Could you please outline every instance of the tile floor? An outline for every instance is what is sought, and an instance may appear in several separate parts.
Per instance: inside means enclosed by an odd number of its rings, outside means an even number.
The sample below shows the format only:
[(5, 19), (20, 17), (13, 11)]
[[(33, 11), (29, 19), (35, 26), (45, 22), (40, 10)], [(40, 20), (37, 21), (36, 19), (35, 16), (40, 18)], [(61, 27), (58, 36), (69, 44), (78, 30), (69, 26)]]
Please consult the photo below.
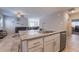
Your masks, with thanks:
[(72, 33), (71, 37), (68, 38), (66, 44), (66, 48), (62, 51), (65, 52), (79, 52), (79, 35), (73, 34)]

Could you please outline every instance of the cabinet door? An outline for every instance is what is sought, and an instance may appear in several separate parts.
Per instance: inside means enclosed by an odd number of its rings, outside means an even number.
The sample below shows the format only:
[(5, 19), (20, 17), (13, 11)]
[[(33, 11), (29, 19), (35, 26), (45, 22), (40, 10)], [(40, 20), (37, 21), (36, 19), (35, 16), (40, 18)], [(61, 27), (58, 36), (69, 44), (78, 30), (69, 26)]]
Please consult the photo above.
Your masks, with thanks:
[(25, 40), (27, 41), (22, 41), (21, 47), (21, 51), (24, 52), (29, 52), (33, 51), (34, 53), (34, 51), (38, 52), (43, 51), (43, 38), (37, 38), (39, 39), (27, 40), (29, 41)]
[(27, 41), (22, 41), (20, 48), (21, 52), (27, 52), (28, 48), (27, 47)]
[(43, 47), (43, 38), (39, 38), (37, 39), (29, 40), (28, 43), (28, 48), (31, 48), (41, 46)]
[(50, 36), (44, 37), (44, 52), (54, 52), (54, 35), (52, 35)]
[(58, 38), (55, 38), (55, 44), (54, 42), (55, 48), (55, 52), (56, 52), (60, 51), (60, 37), (56, 37)]
[(28, 52), (42, 52), (43, 50), (43, 38), (39, 38), (37, 39), (29, 40), (28, 43)]
[(47, 44), (44, 44), (44, 52), (54, 52), (54, 42), (51, 42)]

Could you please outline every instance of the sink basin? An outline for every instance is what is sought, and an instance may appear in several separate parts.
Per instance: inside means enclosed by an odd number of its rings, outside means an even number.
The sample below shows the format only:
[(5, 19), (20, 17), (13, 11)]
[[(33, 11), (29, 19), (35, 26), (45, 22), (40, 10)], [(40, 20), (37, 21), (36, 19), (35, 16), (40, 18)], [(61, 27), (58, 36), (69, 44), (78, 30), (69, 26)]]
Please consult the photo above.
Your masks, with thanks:
[(53, 31), (41, 31), (38, 33), (51, 33), (55, 31)]

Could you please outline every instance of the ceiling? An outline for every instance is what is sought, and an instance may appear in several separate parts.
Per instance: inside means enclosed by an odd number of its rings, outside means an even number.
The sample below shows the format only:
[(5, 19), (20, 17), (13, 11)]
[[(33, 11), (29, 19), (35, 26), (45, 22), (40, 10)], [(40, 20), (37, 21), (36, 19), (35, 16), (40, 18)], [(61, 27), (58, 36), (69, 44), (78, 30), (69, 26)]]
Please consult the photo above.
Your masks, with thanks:
[(24, 13), (25, 16), (32, 17), (40, 17), (54, 13), (62, 11), (65, 11), (71, 8), (67, 7), (1, 7), (0, 10), (2, 14), (9, 16), (15, 16), (15, 12), (20, 11), (23, 13)]
[(71, 14), (79, 13), (79, 7), (74, 7), (76, 8), (72, 8), (72, 10), (68, 13)]

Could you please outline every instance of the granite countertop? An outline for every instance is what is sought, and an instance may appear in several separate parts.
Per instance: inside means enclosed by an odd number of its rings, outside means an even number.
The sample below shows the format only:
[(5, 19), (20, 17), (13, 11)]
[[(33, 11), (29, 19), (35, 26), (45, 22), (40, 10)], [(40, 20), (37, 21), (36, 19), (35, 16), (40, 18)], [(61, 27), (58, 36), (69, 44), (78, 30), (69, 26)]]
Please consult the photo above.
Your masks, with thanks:
[(5, 38), (1, 39), (0, 40), (0, 52), (18, 52), (18, 49), (20, 42), (19, 38), (20, 39), (16, 34), (9, 34), (11, 35), (7, 35)]
[(42, 37), (51, 35), (62, 32), (63, 31), (56, 31), (49, 33), (40, 33), (36, 31), (27, 31), (29, 32), (25, 31), (24, 30), (24, 34), (21, 34), (20, 37), (22, 41), (27, 40), (29, 40)]

